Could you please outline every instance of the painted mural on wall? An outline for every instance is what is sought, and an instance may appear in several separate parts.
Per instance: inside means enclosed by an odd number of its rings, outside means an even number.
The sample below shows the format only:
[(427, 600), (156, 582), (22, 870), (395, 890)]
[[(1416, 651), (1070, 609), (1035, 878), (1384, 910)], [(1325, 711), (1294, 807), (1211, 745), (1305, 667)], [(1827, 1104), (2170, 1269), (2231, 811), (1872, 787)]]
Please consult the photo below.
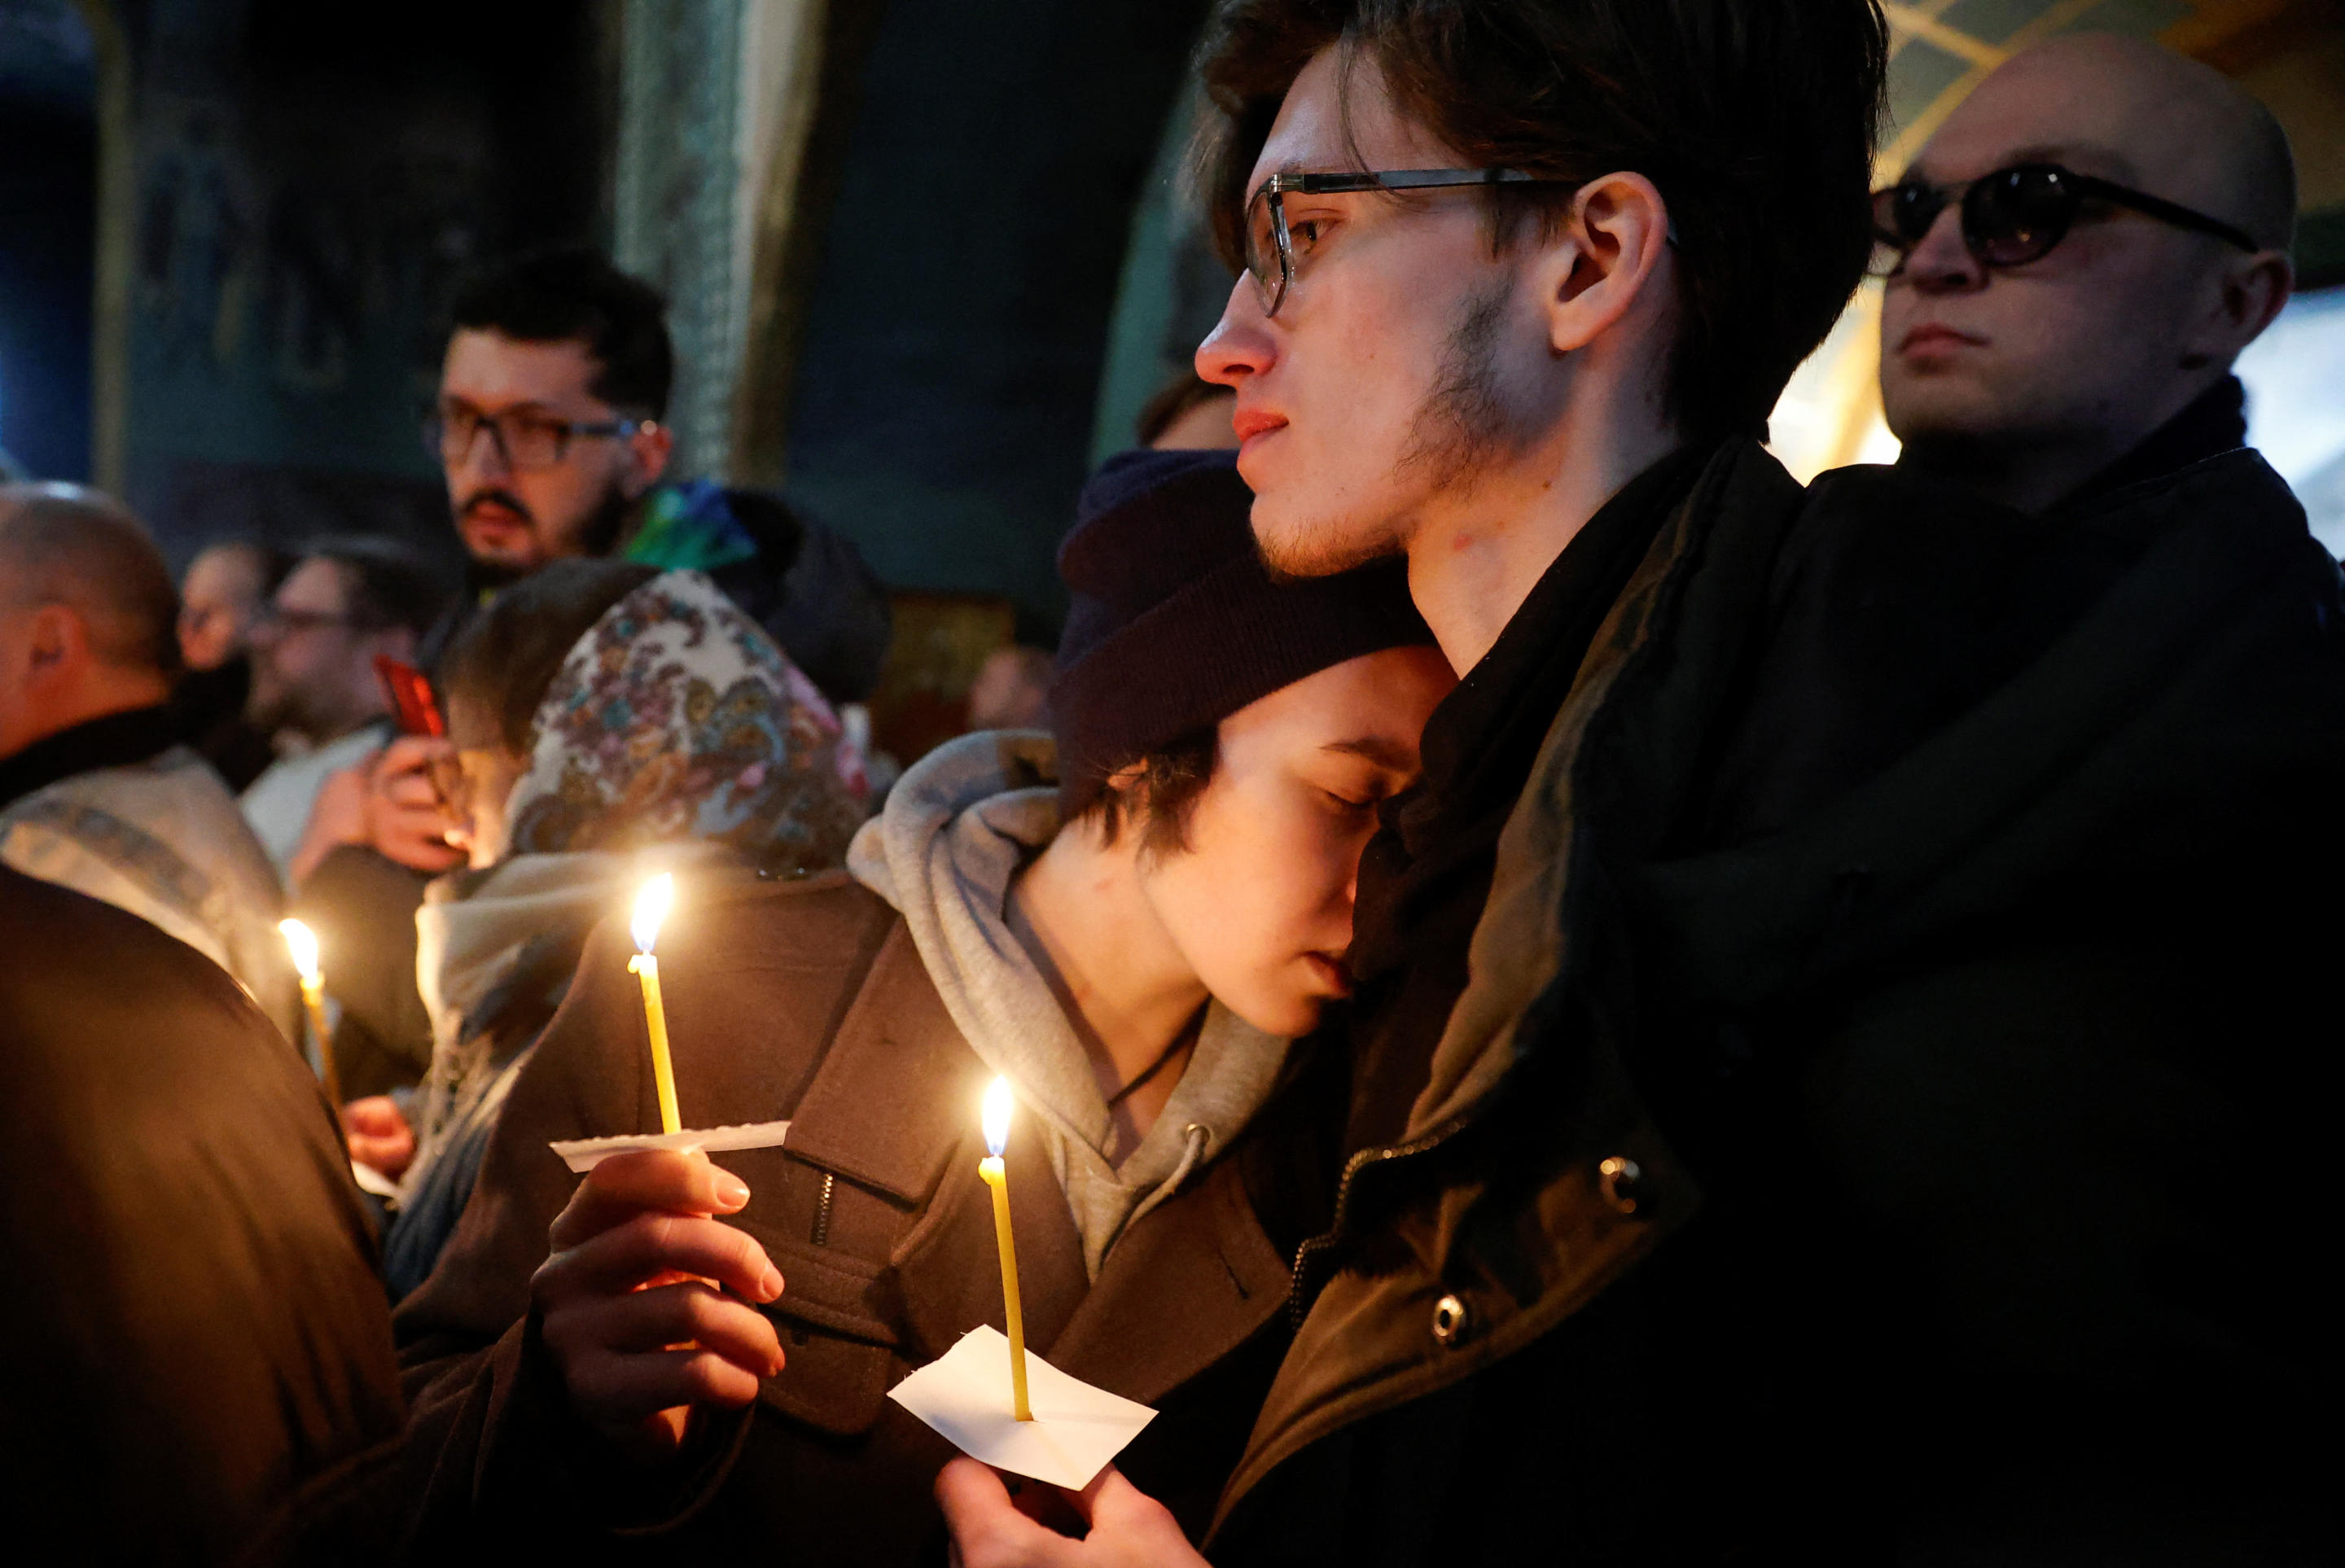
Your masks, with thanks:
[[(405, 7), (394, 35), (372, 25), (363, 36), (328, 9), (263, 0), (152, 0), (137, 17), (135, 139), (137, 200), (130, 347), (129, 495), (173, 545), (237, 512), (214, 492), (242, 488), (256, 516), (237, 531), (266, 537), (390, 522), (431, 542), (445, 542), (433, 469), (418, 441), (418, 420), (434, 389), (450, 303), (463, 274), (484, 257), (531, 245), (597, 237), (608, 113), (582, 74), (594, 63), (592, 10), (542, 3), (502, 7), (488, 16), (434, 3)], [(350, 497), (343, 516), (276, 516), (297, 491), (306, 511), (337, 489)]]

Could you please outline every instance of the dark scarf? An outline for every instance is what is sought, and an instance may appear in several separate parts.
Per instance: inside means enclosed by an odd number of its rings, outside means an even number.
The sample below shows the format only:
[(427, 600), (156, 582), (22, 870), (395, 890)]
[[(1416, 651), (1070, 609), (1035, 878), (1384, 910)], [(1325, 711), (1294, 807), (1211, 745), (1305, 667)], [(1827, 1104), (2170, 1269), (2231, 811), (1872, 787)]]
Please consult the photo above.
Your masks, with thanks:
[(1346, 1146), (1357, 1148), (1390, 1141), (1403, 1128), (1452, 1006), (1466, 985), (1467, 948), (1488, 894), (1498, 838), (1592, 640), (1670, 512), (1687, 494), (1712, 450), (1706, 446), (1681, 450), (1650, 467), (1599, 510), (1550, 566), (1490, 649), (1430, 716), (1420, 742), (1424, 770), (1416, 784), (1384, 805), (1381, 829), (1363, 854), (1350, 963), (1360, 989), (1351, 1022), (1356, 1077)]
[(0, 762), (0, 809), (63, 779), (100, 769), (137, 764), (153, 758), (181, 740), (183, 719), (171, 707), (160, 704), (104, 715), (55, 733)]

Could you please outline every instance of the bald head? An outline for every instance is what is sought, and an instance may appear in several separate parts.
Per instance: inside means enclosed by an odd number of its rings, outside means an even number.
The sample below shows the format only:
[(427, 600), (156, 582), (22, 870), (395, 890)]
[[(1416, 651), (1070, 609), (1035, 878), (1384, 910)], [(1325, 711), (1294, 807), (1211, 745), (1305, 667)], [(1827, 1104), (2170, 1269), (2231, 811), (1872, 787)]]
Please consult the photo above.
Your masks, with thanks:
[(86, 627), (91, 655), (115, 668), (172, 677), (178, 672), (180, 659), (176, 632), (178, 596), (167, 564), (143, 523), (118, 502), (96, 491), (63, 484), (0, 485), (0, 610), (17, 611), (55, 604), (71, 609)]
[(2078, 170), (2117, 180), (2230, 222), (2269, 248), (2285, 249), (2293, 242), (2297, 199), (2294, 161), (2285, 133), (2266, 106), (2214, 68), (2139, 38), (2085, 32), (2060, 36), (2022, 52), (1999, 67), (1957, 107), (1916, 164), (1921, 169), (1987, 143), (2040, 150)]
[[(2238, 355), (2283, 308), (2292, 286), (2293, 165), (2285, 136), (2262, 105), (2209, 67), (2136, 38), (2073, 34), (2025, 51), (2000, 66), (1950, 116), (1903, 177), (1945, 197), (1927, 231), (1906, 246), (1882, 297), (1881, 385), (1890, 429), (1905, 443), (1902, 466), (1941, 475), (2025, 511), (2045, 511), (2137, 449), (2198, 399), (2216, 393)], [(2086, 195), (2031, 259), (1988, 264), (1971, 245), (1974, 237), (1991, 257), (1995, 207), (1978, 214), (1990, 229), (1972, 237), (1960, 194), (1998, 171), (2047, 163), (2157, 201)], [(2251, 246), (2157, 209), (2158, 200), (2239, 231)]]

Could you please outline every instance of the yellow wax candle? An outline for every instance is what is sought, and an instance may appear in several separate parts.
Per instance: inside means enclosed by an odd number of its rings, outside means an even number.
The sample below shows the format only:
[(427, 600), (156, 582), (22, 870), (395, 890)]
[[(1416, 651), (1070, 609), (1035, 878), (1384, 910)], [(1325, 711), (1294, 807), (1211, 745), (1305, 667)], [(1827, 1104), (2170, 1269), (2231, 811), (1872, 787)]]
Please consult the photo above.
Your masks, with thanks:
[(319, 942), (305, 923), (289, 917), (280, 922), (279, 929), (286, 941), (299, 978), (302, 998), (318, 1052), (320, 1079), (339, 1125), (341, 1118), (342, 1098), (325, 1011)]
[(1011, 1093), (1005, 1078), (997, 1076), (987, 1091), (982, 1108), (983, 1131), (990, 1154), (980, 1163), (980, 1177), (991, 1189), (1002, 1280), (1010, 1349), (1014, 1419), (1024, 1422), (1032, 1419), (1029, 1404), (1020, 1298), (1003, 1157), (1011, 1107)]
[(681, 1127), (656, 959), (653, 953), (659, 929), (673, 905), (674, 878), (664, 873), (646, 883), (636, 896), (630, 929), (639, 952), (630, 959), (629, 969), (640, 978), (663, 1134), (680, 1132)]

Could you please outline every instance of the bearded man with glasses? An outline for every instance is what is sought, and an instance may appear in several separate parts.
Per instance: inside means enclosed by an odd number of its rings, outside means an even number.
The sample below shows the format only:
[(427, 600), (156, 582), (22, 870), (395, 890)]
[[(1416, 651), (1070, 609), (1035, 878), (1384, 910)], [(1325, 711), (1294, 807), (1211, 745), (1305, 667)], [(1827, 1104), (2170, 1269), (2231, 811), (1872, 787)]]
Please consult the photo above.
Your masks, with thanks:
[(2288, 301), (2296, 197), (2288, 141), (2267, 108), (2211, 68), (2136, 39), (2082, 34), (2040, 45), (2001, 66), (1952, 115), (1897, 183), (1876, 195), (1876, 273), (1885, 276), (1880, 377), (1888, 425), (1905, 445), (1901, 463), (2030, 513), (2046, 513), (2241, 446), (2243, 392), (2229, 366)]
[[(1089, 1532), (1070, 1540), (973, 1461), (947, 1466), (938, 1486), (965, 1563), (1346, 1564), (2333, 1561), (2334, 1463), (2310, 1443), (2337, 1392), (2322, 1239), (2345, 1199), (2325, 1128), (2340, 1086), (2330, 1022), (2345, 848), (2330, 820), (2345, 785), (2345, 591), (2279, 485), (2250, 453), (2216, 458), (2058, 527), (1917, 471), (1852, 468), (1801, 489), (1759, 444), (1770, 409), (1860, 279), (1874, 234), (1870, 162), (1887, 29), (1871, 0), (1224, 0), (1201, 56), (1219, 131), (1204, 179), (1236, 279), (1198, 372), (1231, 388), (1256, 540), (1274, 569), (1319, 576), (1393, 554), (1460, 683), (1425, 725), (1420, 781), (1385, 804), (1357, 877), (1345, 1158), (1325, 1175), (1327, 1225), (1292, 1260), (1292, 1344), (1202, 1543), (1112, 1470), (1073, 1502)], [(1983, 243), (2061, 244), (1996, 280), (2147, 234), (2229, 257), (2227, 237), (2161, 209), (2210, 200), (2059, 146), (1937, 171), (1934, 182), (1981, 181), (2009, 162), (2066, 168), (1902, 197), (1884, 217), (1968, 203)], [(2198, 205), (2199, 217), (2257, 236), (2254, 211)], [(2220, 361), (2232, 341), (2213, 329), (2186, 351)]]
[[(583, 247), (525, 255), (483, 269), (458, 291), (437, 394), (421, 420), (423, 444), (443, 472), (453, 522), (467, 556), (460, 591), (414, 652), (427, 671), (499, 590), (561, 559), (614, 556), (657, 569), (698, 570), (765, 629), (834, 705), (862, 701), (876, 683), (891, 622), (885, 588), (851, 542), (771, 495), (671, 476), (674, 438), (665, 422), (675, 367), (662, 300), (652, 288)], [(466, 857), (445, 836), (457, 826), (438, 776), (454, 764), (445, 737), (399, 735), (355, 771), (328, 779), (293, 857), (300, 907), (322, 933), (364, 933), (359, 958), (337, 970), (344, 1013), (404, 1071), (431, 1057), (424, 1008), (414, 983), (414, 917), (426, 879), (462, 867)], [(405, 1125), (370, 1095), (351, 1118), (361, 1158), (404, 1147)], [(349, 980), (355, 968), (382, 980), (354, 1006)], [(861, 788), (860, 749), (843, 747), (846, 770)]]

